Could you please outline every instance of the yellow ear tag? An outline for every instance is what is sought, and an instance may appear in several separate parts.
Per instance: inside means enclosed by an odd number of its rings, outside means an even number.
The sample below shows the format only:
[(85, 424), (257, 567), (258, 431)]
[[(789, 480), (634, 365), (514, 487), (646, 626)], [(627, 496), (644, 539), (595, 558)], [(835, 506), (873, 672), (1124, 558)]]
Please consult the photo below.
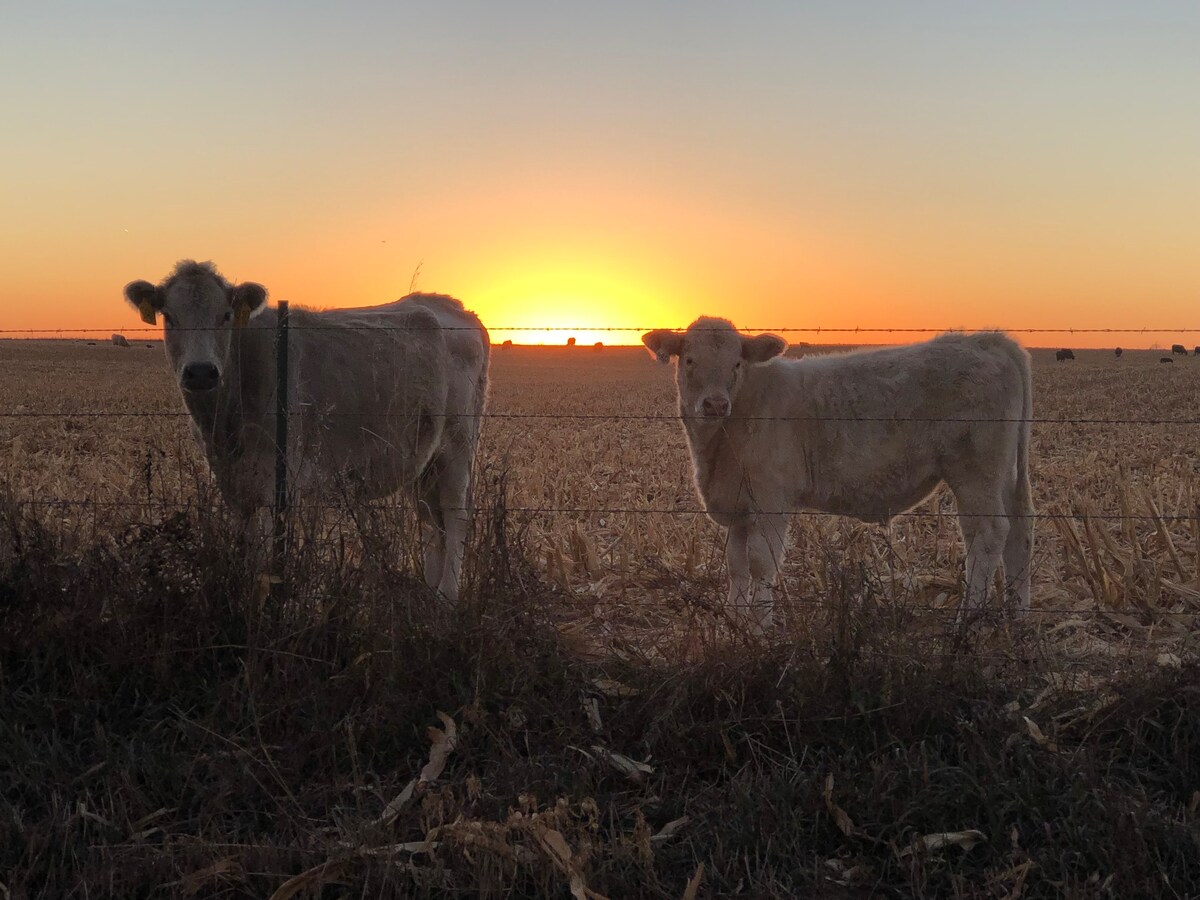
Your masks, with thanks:
[(241, 304), (236, 308), (234, 320), (237, 327), (243, 327), (247, 325), (250, 315), (250, 307), (246, 304)]
[(156, 310), (149, 300), (144, 299), (139, 302), (138, 307), (142, 320), (147, 324), (152, 326), (156, 324)]

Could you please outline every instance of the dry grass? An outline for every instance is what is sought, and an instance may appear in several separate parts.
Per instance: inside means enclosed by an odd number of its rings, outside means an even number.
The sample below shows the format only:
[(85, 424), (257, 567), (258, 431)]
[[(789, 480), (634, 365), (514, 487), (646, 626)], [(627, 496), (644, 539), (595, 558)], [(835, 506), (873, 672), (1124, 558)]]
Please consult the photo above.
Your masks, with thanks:
[[(487, 422), (481, 465), (507, 474), (512, 509), (586, 510), (522, 514), (539, 571), (570, 594), (580, 631), (645, 642), (680, 628), (695, 632), (694, 616), (680, 606), (690, 592), (714, 600), (724, 576), (720, 531), (703, 516), (679, 512), (697, 508), (682, 431), (676, 421), (500, 417)], [(1200, 425), (1060, 423), (1047, 421), (1034, 427), (1032, 454), (1035, 502), (1038, 512), (1090, 517), (1039, 521), (1033, 598), (1039, 625), (1058, 634), (1065, 652), (1096, 651), (1123, 658), (1139, 652), (1190, 654), (1200, 605), (1200, 525), (1197, 503)], [(0, 465), (17, 499), (88, 498), (99, 502), (179, 504), (193, 497), (205, 474), (184, 417), (0, 419)], [(886, 530), (835, 517), (796, 516), (786, 572), (787, 617), (800, 630), (811, 614), (811, 600), (829, 590), (830, 560), (855, 560), (916, 605), (936, 610), (955, 600), (963, 556), (946, 491)], [(670, 370), (653, 364), (640, 348), (607, 348), (601, 353), (555, 348), (511, 348), (494, 352), (490, 412), (503, 415), (671, 416), (675, 412)], [(5, 342), (0, 345), (0, 411), (87, 410), (119, 413), (181, 410), (158, 350), (65, 342)], [(1079, 351), (1074, 363), (1054, 363), (1052, 351), (1035, 351), (1035, 415), (1040, 419), (1193, 419), (1200, 382), (1200, 359), (1180, 358), (1171, 366), (1159, 364), (1160, 351), (1129, 351), (1118, 361), (1107, 351)]]
[[(285, 603), (268, 604), (246, 551), (231, 540), (182, 416), (159, 418), (0, 418), (0, 527), (0, 884), (14, 896), (291, 895), (681, 896), (702, 863), (698, 896), (1200, 896), (1197, 858), (1200, 718), (1194, 627), (1200, 608), (1200, 548), (1195, 517), (1196, 425), (1037, 425), (1032, 457), (1037, 508), (1092, 517), (1039, 522), (1033, 617), (1026, 627), (982, 627), (968, 637), (946, 633), (940, 609), (956, 592), (962, 556), (945, 495), (886, 530), (833, 518), (797, 517), (787, 571), (785, 624), (771, 642), (753, 642), (728, 625), (720, 605), (724, 576), (718, 531), (702, 517), (659, 511), (696, 508), (678, 422), (500, 418), (488, 422), (465, 608), (448, 619), (430, 611), (409, 554), (363, 553), (362, 547), (409, 545), (403, 514), (300, 518)], [(491, 411), (502, 414), (671, 415), (671, 376), (639, 350), (514, 349), (495, 352)], [(158, 350), (33, 342), (0, 344), (0, 410), (179, 411)], [(1159, 366), (1157, 353), (1080, 353), (1072, 365), (1035, 352), (1035, 414), (1040, 418), (1191, 418), (1200, 379), (1200, 359)], [(987, 840), (969, 851), (920, 836), (974, 830)], [(53, 497), (96, 499), (93, 508), (20, 505)], [(641, 512), (521, 512), (531, 508)]]

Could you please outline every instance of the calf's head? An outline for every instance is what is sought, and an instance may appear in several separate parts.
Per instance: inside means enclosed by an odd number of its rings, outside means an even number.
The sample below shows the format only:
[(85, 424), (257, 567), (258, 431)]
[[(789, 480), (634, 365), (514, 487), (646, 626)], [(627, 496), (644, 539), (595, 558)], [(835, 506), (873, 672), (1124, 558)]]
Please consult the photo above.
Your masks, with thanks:
[(701, 316), (684, 332), (657, 330), (643, 334), (643, 343), (658, 360), (665, 364), (676, 358), (676, 379), (682, 416), (718, 419), (729, 417), (744, 379), (747, 366), (765, 362), (783, 353), (788, 346), (782, 338), (771, 334), (741, 335), (728, 320)]
[(233, 285), (224, 279), (212, 264), (186, 260), (179, 263), (172, 274), (157, 286), (145, 281), (133, 281), (124, 288), (125, 298), (139, 311), (146, 324), (155, 325), (160, 314), (163, 320), (166, 355), (182, 390), (188, 393), (202, 393), (216, 389), (228, 365), (233, 329), (244, 325), (264, 308), (267, 292), (261, 285), (249, 282)]

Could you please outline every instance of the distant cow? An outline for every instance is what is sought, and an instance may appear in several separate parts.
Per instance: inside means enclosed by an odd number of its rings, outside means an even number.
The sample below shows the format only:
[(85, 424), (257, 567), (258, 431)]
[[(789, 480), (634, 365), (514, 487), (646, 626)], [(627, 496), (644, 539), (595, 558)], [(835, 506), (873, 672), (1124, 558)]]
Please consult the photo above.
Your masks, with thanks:
[(1114, 351), (1115, 358), (1120, 358), (1123, 353), (1122, 347), (1116, 347)]
[(1172, 364), (1174, 361), (1173, 357), (1160, 357), (1160, 363), (1165, 363)]
[[(414, 294), (383, 306), (322, 311), (291, 310), (289, 394), (291, 408), (306, 412), (293, 419), (286, 456), (296, 491), (307, 494), (326, 482), (345, 483), (360, 500), (379, 498), (408, 487), (415, 495), (421, 519), (426, 581), (446, 598), (456, 600), (468, 523), (469, 483), (487, 387), (490, 342), (482, 323), (457, 300), (441, 295)], [(193, 433), (204, 451), (225, 501), (247, 520), (270, 504), (275, 463), (276, 311), (266, 307), (267, 289), (256, 283), (231, 284), (210, 264), (185, 260), (158, 286), (136, 280), (125, 287), (125, 296), (149, 325), (162, 313), (166, 355), (192, 419)]]
[(701, 317), (684, 332), (657, 330), (643, 335), (643, 343), (664, 364), (675, 358), (679, 411), (691, 452), (696, 487), (710, 517), (728, 530), (729, 603), (756, 628), (770, 625), (775, 581), (782, 563), (789, 513), (803, 507), (883, 523), (921, 503), (944, 480), (958, 502), (960, 527), (967, 546), (965, 609), (985, 603), (992, 577), (1000, 562), (1021, 609), (1028, 609), (1033, 531), (1028, 455), (1031, 412), (1031, 380), (1028, 354), (1003, 333), (947, 334), (928, 342), (896, 348), (784, 359), (787, 342), (774, 335), (742, 336), (727, 320)]
[(113, 334), (111, 337), (111, 343), (116, 346), (125, 347), (130, 347), (128, 340), (122, 334)]
[(1075, 360), (1075, 356), (1072, 350), (1064, 348), (1056, 351), (1055, 358), (1056, 356), (1056, 361)]
[(1172, 355), (1182, 355), (1186, 356), (1187, 352), (1186, 348), (1180, 344), (1173, 344), (1171, 349)]
[(1200, 346), (1196, 346), (1193, 355), (1198, 356), (1200, 356)]
[(513, 341), (510, 339), (503, 341), (502, 348), (506, 350), (511, 349), (513, 345)]
[(600, 352), (604, 349), (604, 345), (602, 341), (596, 341), (593, 346), (593, 352)]

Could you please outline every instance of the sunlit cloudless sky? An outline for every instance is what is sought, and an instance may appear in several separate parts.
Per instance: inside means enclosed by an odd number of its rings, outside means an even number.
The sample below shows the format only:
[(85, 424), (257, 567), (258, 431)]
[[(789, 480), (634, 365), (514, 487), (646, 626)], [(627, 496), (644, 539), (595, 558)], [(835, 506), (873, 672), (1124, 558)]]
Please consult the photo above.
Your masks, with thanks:
[[(137, 327), (120, 291), (127, 280), (163, 278), (180, 258), (212, 259), (230, 279), (262, 281), (274, 298), (323, 307), (377, 304), (417, 289), (455, 294), (493, 327), (571, 326), (582, 341), (635, 342), (636, 333), (592, 334), (586, 327), (682, 326), (699, 314), (724, 315), (747, 327), (1200, 327), (1200, 5), (1190, 2), (604, 2), (97, 2), (50, 2), (0, 9), (0, 328)], [(548, 339), (496, 331), (493, 338)]]

